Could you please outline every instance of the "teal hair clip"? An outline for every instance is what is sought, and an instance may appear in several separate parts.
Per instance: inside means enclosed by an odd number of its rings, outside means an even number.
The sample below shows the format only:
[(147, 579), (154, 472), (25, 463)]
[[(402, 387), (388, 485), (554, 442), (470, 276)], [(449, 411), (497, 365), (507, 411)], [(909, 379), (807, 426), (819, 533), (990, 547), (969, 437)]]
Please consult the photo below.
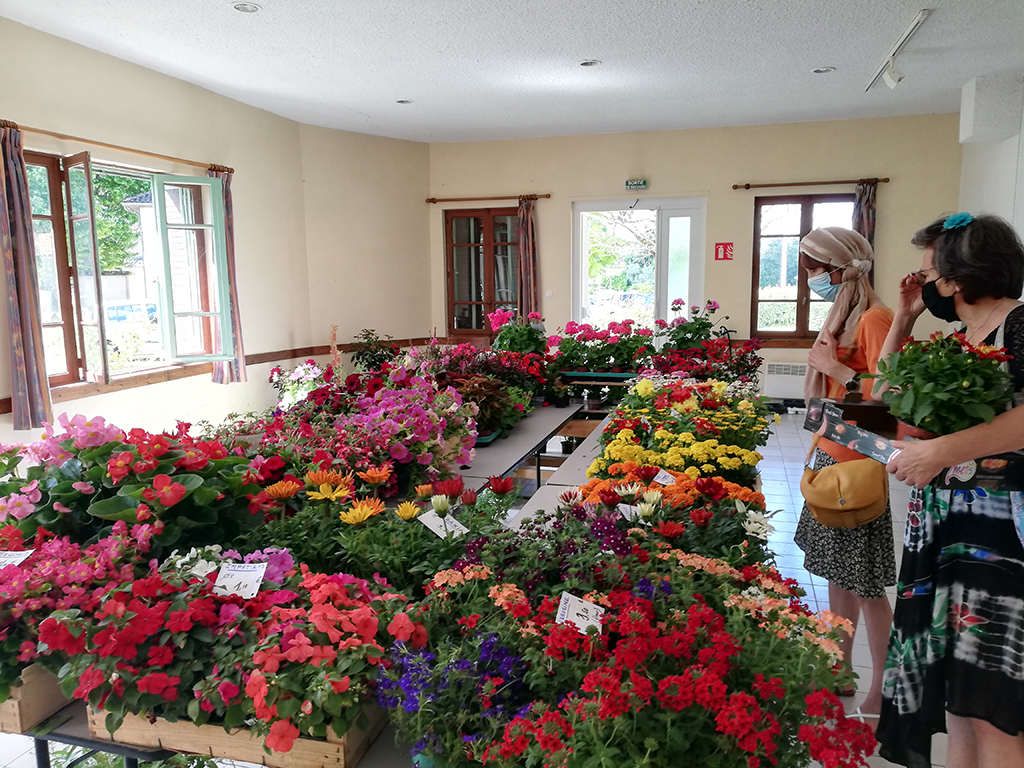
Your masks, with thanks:
[(965, 212), (961, 212), (949, 216), (944, 220), (943, 227), (944, 230), (948, 230), (963, 227), (975, 220), (972, 214)]

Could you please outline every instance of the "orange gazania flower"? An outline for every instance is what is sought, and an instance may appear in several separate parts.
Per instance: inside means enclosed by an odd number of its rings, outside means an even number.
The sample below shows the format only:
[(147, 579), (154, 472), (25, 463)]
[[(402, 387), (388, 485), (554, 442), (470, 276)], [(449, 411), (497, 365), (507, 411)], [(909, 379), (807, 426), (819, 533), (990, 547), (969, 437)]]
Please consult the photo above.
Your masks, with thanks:
[(303, 488), (297, 483), (289, 480), (275, 483), (269, 486), (264, 489), (265, 493), (271, 498), (279, 500), (293, 497)]
[(333, 486), (341, 485), (343, 480), (343, 475), (337, 471), (331, 470), (320, 470), (307, 472), (305, 476), (305, 482), (316, 489), (325, 484), (329, 484)]
[(416, 497), (422, 500), (431, 498), (433, 495), (433, 485), (428, 483), (429, 484), (417, 485), (415, 488)]
[(371, 485), (379, 485), (387, 481), (392, 472), (391, 466), (386, 464), (380, 467), (374, 467), (362, 472), (357, 473), (358, 477)]

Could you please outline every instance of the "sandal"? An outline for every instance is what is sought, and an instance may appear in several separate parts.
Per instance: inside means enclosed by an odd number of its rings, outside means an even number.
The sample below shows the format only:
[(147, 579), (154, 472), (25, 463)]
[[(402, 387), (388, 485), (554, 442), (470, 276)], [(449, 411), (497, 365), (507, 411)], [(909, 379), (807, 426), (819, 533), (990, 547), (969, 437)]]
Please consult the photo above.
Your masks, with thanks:
[(853, 719), (857, 719), (865, 723), (868, 720), (876, 720), (880, 718), (880, 713), (864, 713), (861, 708), (861, 706), (858, 706), (853, 713), (849, 714), (847, 718)]
[[(853, 697), (857, 692), (856, 685), (851, 683), (843, 686), (837, 686), (833, 688), (833, 693), (838, 696), (843, 697)], [(843, 668), (841, 663), (838, 663), (833, 666), (832, 671), (837, 674), (842, 672)]]

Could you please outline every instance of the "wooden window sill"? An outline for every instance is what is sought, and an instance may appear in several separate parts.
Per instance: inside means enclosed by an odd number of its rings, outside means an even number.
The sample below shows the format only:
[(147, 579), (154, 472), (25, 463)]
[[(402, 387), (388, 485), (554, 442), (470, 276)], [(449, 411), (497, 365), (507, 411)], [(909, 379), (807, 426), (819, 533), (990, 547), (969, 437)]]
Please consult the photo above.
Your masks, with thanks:
[(200, 363), (198, 364), (174, 365), (116, 377), (107, 384), (91, 382), (80, 382), (51, 388), (51, 401), (57, 403), (150, 385), (210, 373), (213, 369), (213, 363)]

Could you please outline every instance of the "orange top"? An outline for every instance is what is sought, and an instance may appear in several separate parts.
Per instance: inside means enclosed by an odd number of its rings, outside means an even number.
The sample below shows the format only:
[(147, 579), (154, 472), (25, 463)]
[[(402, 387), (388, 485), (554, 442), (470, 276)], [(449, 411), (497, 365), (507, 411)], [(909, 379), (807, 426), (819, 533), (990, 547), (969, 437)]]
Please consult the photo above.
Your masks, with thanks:
[[(876, 372), (879, 354), (890, 329), (893, 318), (893, 311), (887, 307), (879, 305), (870, 308), (863, 313), (856, 328), (854, 346), (851, 350), (840, 346), (837, 350), (837, 359), (859, 374)], [(821, 439), (817, 446), (838, 462), (864, 458), (864, 456), (829, 440)], [(841, 400), (847, 393), (845, 383), (828, 378), (827, 397)], [(876, 383), (875, 379), (865, 379), (860, 382), (861, 392), (865, 400), (872, 399), (872, 391)]]

